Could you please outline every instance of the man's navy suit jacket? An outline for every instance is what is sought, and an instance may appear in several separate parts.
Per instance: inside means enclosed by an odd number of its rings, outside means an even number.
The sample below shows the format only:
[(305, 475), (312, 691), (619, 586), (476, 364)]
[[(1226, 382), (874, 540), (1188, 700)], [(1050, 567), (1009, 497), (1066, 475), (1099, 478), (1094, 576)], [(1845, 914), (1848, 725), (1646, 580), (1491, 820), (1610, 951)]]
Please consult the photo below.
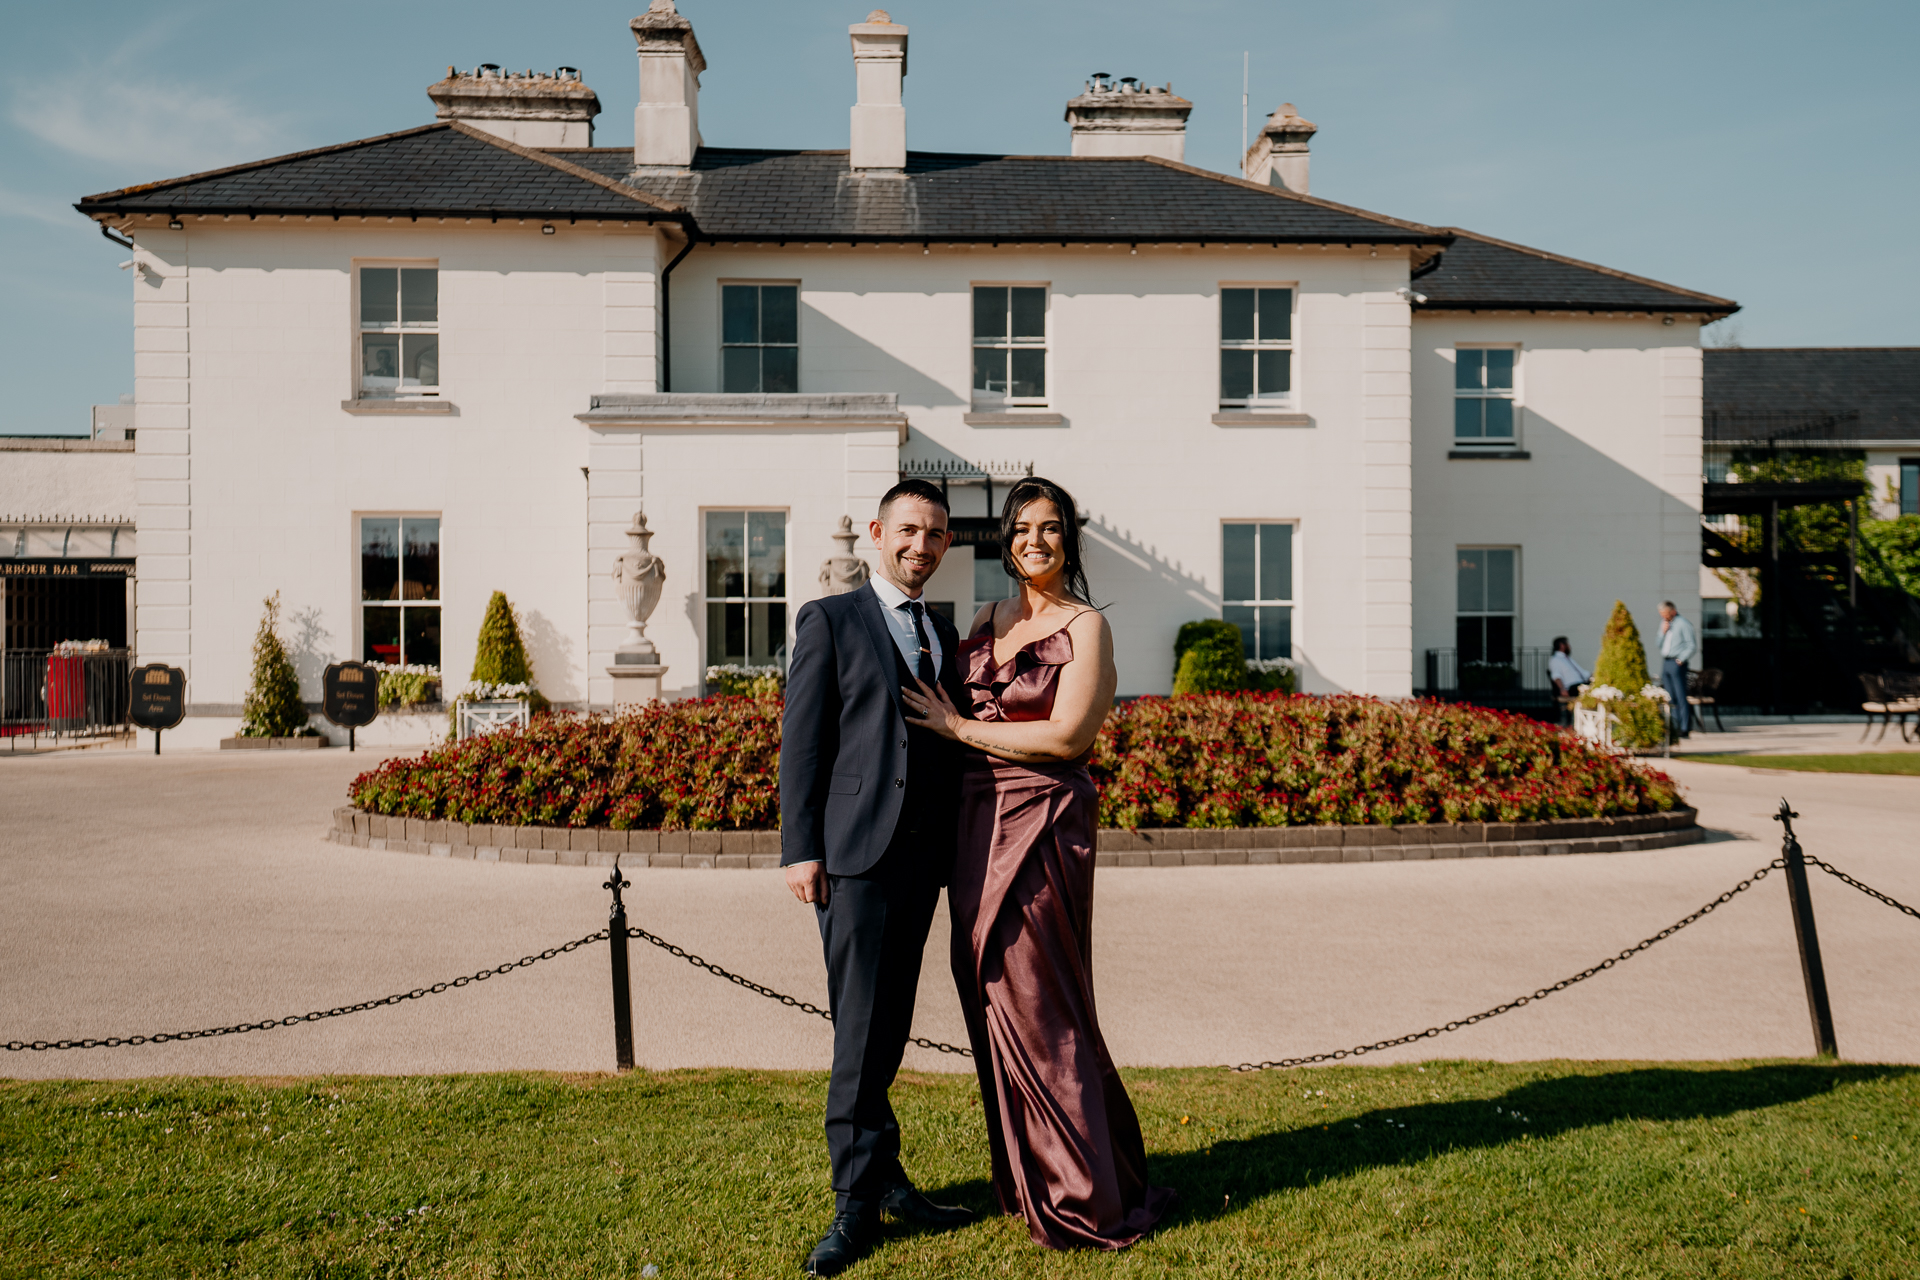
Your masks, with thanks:
[[(782, 866), (820, 859), (830, 875), (857, 876), (869, 871), (889, 849), (908, 796), (909, 738), (924, 812), (914, 816), (921, 833), (913, 854), (933, 860), (930, 869), (943, 884), (950, 872), (958, 814), (960, 757), (957, 744), (921, 729), (908, 730), (900, 690), (903, 663), (874, 590), (866, 585), (856, 591), (809, 602), (799, 611), (785, 694), (780, 765)], [(953, 624), (929, 609), (926, 620), (937, 629), (942, 649), (940, 683), (964, 714), (967, 705), (957, 666), (958, 636)]]

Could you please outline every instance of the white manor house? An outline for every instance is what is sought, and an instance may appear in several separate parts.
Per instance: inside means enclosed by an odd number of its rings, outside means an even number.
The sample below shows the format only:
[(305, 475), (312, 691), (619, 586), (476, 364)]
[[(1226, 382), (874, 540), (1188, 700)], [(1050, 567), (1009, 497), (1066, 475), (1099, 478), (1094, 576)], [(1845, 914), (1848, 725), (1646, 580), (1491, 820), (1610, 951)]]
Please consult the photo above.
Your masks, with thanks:
[(1266, 121), (1238, 176), (1183, 164), (1187, 101), (1166, 90), (1098, 76), (1066, 105), (1068, 153), (1026, 157), (908, 150), (907, 30), (880, 11), (850, 28), (856, 104), (843, 148), (801, 152), (705, 145), (697, 119), (702, 49), (671, 0), (635, 19), (640, 93), (633, 149), (592, 146), (597, 98), (575, 73), (452, 72), (428, 89), (436, 118), (396, 133), (87, 197), (76, 207), (134, 246), (133, 530), (136, 660), (181, 665), (208, 736), (232, 731), (263, 597), (278, 590), (310, 700), (325, 662), (351, 657), (438, 665), (460, 686), (490, 592), (504, 591), (519, 611), (542, 692), (563, 706), (607, 708), (626, 621), (612, 569), (642, 511), (668, 576), (651, 624), (669, 697), (700, 694), (708, 664), (783, 662), (795, 611), (816, 595), (843, 516), (860, 528), (902, 474), (946, 485), (959, 535), (927, 594), (964, 624), (979, 603), (1008, 593), (989, 521), (1008, 480), (1032, 472), (1060, 481), (1083, 503), (1091, 580), (1115, 631), (1123, 695), (1167, 692), (1178, 625), (1221, 615), (1243, 626), (1250, 656), (1291, 658), (1306, 689), (1404, 697), (1433, 681), (1427, 656), (1507, 662), (1566, 633), (1588, 663), (1616, 597), (1648, 623), (1660, 599), (1700, 604), (1702, 324), (1733, 312), (1734, 302), (1467, 232), (1361, 211), (1308, 193), (1309, 123), (1285, 106)]

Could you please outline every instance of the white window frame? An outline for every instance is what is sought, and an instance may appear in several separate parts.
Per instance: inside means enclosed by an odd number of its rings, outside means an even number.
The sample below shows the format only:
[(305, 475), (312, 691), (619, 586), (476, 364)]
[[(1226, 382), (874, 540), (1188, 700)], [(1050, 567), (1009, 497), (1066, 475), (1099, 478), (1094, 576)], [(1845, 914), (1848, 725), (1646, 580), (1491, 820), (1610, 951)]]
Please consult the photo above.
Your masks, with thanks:
[[(1289, 609), (1289, 641), (1286, 653), (1277, 655), (1293, 662), (1299, 647), (1302, 575), (1302, 524), (1298, 518), (1230, 517), (1220, 519), (1217, 536), (1221, 554), (1221, 603), (1223, 620), (1229, 607), (1285, 607)], [(1292, 530), (1289, 539), (1289, 581), (1292, 596), (1286, 599), (1243, 599), (1226, 597), (1225, 529), (1231, 525), (1286, 526)], [(1258, 591), (1260, 579), (1258, 556), (1259, 536), (1255, 534), (1256, 559), (1254, 580)], [(1259, 642), (1256, 636), (1255, 653), (1259, 652)]]
[[(390, 519), (403, 522), (409, 519), (433, 519), (439, 521), (439, 596), (436, 600), (412, 602), (418, 607), (438, 607), (440, 614), (441, 637), (441, 659), (432, 664), (441, 666), (443, 678), (448, 616), (446, 582), (446, 519), (443, 512), (428, 510), (367, 510), (352, 512), (352, 568), (351, 581), (353, 653), (360, 656), (366, 653), (365, 611), (368, 606), (403, 609), (410, 603), (404, 599), (391, 602), (363, 600), (363, 522), (370, 519)], [(402, 617), (400, 662), (413, 663), (405, 652), (405, 625)], [(404, 524), (402, 522), (400, 555), (404, 566)]]
[[(698, 508), (697, 544), (699, 559), (699, 580), (701, 589), (700, 634), (701, 671), (711, 665), (709, 606), (735, 604), (746, 606), (780, 604), (785, 610), (782, 634), (774, 664), (784, 667), (791, 657), (795, 608), (792, 541), (793, 515), (790, 507), (769, 505), (716, 503)], [(780, 597), (714, 596), (707, 594), (708, 549), (707, 536), (709, 515), (717, 512), (739, 512), (747, 516), (756, 513), (777, 513), (783, 517), (785, 558), (783, 574), (787, 592)], [(743, 655), (743, 664), (751, 664), (750, 655)]]
[[(800, 391), (802, 384), (799, 356), (801, 348), (801, 281), (796, 279), (724, 278), (716, 281), (719, 324), (716, 326), (718, 361), (715, 386), (724, 390), (726, 374), (726, 350), (736, 347), (760, 349), (791, 347), (795, 353), (795, 392)], [(725, 289), (729, 287), (789, 287), (795, 290), (795, 340), (792, 344), (760, 342), (748, 344), (727, 343), (725, 335)], [(778, 394), (762, 392), (756, 394)]]
[[(1256, 354), (1255, 394), (1253, 398), (1229, 399), (1221, 395), (1218, 400), (1219, 409), (1249, 412), (1294, 412), (1299, 402), (1298, 363), (1291, 358), (1297, 347), (1300, 290), (1297, 282), (1277, 281), (1222, 281), (1218, 285), (1216, 304), (1216, 338), (1219, 351), (1238, 350), (1258, 351), (1281, 350), (1288, 352), (1288, 391), (1279, 397), (1259, 394)], [(1224, 336), (1225, 291), (1231, 289), (1258, 290), (1285, 290), (1289, 292), (1287, 339), (1277, 339), (1258, 336), (1253, 339), (1229, 339)], [(1216, 357), (1216, 394), (1220, 391), (1221, 376)], [(1256, 336), (1260, 332), (1256, 293)]]
[(443, 333), (440, 282), (437, 278), (435, 319), (430, 325), (416, 322), (408, 326), (397, 317), (392, 325), (365, 323), (362, 319), (362, 273), (364, 269), (433, 269), (438, 275), (441, 270), (438, 258), (371, 258), (351, 260), (350, 319), (351, 323), (350, 364), (352, 371), (352, 400), (400, 400), (438, 398), (446, 393), (444, 344), (439, 347), (436, 359), (438, 382), (433, 388), (368, 389), (365, 385), (363, 334), (375, 333), (400, 336), (429, 334), (441, 339)]
[[(1524, 345), (1519, 343), (1488, 343), (1460, 342), (1452, 348), (1450, 379), (1454, 384), (1450, 407), (1456, 415), (1448, 426), (1453, 449), (1513, 450), (1521, 447), (1523, 409)], [(1503, 350), (1513, 352), (1512, 387), (1504, 389), (1464, 389), (1457, 386), (1460, 352)], [(1480, 401), (1503, 399), (1511, 403), (1511, 434), (1506, 437), (1463, 437), (1458, 434), (1457, 413), (1452, 407), (1463, 399)]]
[[(1456, 673), (1467, 661), (1458, 643), (1458, 620), (1466, 618), (1510, 617), (1512, 621), (1510, 644), (1512, 654), (1508, 662), (1518, 670), (1520, 662), (1519, 654), (1523, 648), (1523, 548), (1517, 544), (1460, 544), (1454, 550), (1455, 630)], [(1461, 608), (1458, 579), (1460, 554), (1469, 551), (1509, 551), (1513, 555), (1512, 584), (1512, 607), (1508, 610), (1469, 610)]]
[[(1051, 355), (1051, 284), (1047, 281), (1023, 280), (975, 280), (969, 282), (967, 315), (969, 335), (968, 378), (972, 406), (977, 411), (992, 411), (1003, 407), (1026, 408), (1044, 408), (1049, 406), (1054, 383)], [(973, 335), (975, 291), (984, 288), (1038, 288), (1044, 292), (1043, 325), (1046, 332), (1039, 342), (1016, 339), (1011, 332), (1011, 295), (1008, 300), (1008, 335), (1002, 339), (982, 338)], [(1040, 350), (1043, 354), (1043, 376), (1047, 394), (1036, 397), (994, 393), (973, 387), (974, 373), (972, 351), (981, 349), (1002, 350)]]

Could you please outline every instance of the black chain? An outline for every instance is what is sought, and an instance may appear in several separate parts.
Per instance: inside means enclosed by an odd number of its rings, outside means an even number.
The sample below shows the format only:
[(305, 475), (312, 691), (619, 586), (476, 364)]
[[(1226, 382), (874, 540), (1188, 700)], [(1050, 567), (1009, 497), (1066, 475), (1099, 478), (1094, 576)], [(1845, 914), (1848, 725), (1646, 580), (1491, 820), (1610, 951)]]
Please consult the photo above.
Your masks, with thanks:
[[(629, 927), (629, 936), (643, 940), (699, 968), (752, 992), (808, 1014), (815, 1015), (832, 1023), (833, 1019), (830, 1011), (773, 990), (727, 970), (637, 927)], [(908, 1042), (923, 1048), (966, 1057), (973, 1057), (970, 1049), (911, 1035)]]
[(1785, 865), (1785, 858), (1776, 858), (1730, 889), (1691, 914), (1620, 953), (1550, 986), (1476, 1014), (1417, 1032), (1352, 1048), (1259, 1063), (1243, 1063), (1231, 1069), (1237, 1072), (1289, 1068), (1362, 1055), (1408, 1044), (1471, 1026), (1546, 998), (1622, 963), (1701, 919)]
[(1911, 917), (1920, 918), (1920, 910), (1902, 903), (1883, 893), (1861, 882), (1828, 863), (1812, 855), (1803, 855), (1804, 861), (1809, 865), (1816, 866), (1850, 886), (1875, 899), (1898, 910)]
[(609, 930), (603, 929), (592, 934), (520, 959), (445, 982), (351, 1005), (282, 1018), (192, 1031), (94, 1039), (47, 1041), (7, 1041), (4, 1046), (8, 1051), (86, 1049), (164, 1043), (225, 1036), (319, 1021), (404, 1002), (460, 988), (571, 952), (587, 944), (607, 940)]

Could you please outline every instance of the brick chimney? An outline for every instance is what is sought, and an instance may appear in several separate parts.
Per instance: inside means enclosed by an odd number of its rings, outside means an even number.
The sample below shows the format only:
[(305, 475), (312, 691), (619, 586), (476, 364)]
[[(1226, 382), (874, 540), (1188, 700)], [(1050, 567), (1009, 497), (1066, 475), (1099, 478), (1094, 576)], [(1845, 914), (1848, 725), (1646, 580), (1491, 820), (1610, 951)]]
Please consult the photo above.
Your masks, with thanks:
[(1278, 187), (1299, 194), (1308, 194), (1309, 178), (1309, 143), (1318, 127), (1297, 115), (1293, 103), (1283, 105), (1266, 120), (1258, 137), (1243, 158), (1243, 176), (1249, 180)]
[(1094, 74), (1087, 82), (1085, 92), (1067, 103), (1065, 117), (1071, 128), (1071, 154), (1075, 156), (1150, 156), (1183, 162), (1186, 121), (1193, 107), (1190, 101), (1172, 94), (1170, 83), (1163, 87), (1142, 86), (1136, 77), (1125, 77), (1116, 81), (1103, 72)]
[(506, 72), (494, 64), (484, 64), (467, 74), (449, 66), (446, 78), (427, 88), (438, 118), (461, 121), (514, 143), (531, 148), (592, 146), (593, 120), (601, 109), (596, 94), (582, 82), (579, 71), (566, 66), (551, 72)]
[(907, 68), (908, 27), (893, 23), (887, 11), (875, 9), (864, 22), (849, 26), (856, 76), (857, 99), (851, 110), (849, 168), (870, 173), (901, 173), (904, 169), (906, 157), (906, 121), (902, 90)]
[(647, 13), (629, 22), (638, 46), (640, 100), (635, 112), (635, 164), (638, 169), (688, 170), (701, 143), (697, 117), (698, 77), (707, 66), (690, 22), (676, 11), (674, 0), (652, 0)]

